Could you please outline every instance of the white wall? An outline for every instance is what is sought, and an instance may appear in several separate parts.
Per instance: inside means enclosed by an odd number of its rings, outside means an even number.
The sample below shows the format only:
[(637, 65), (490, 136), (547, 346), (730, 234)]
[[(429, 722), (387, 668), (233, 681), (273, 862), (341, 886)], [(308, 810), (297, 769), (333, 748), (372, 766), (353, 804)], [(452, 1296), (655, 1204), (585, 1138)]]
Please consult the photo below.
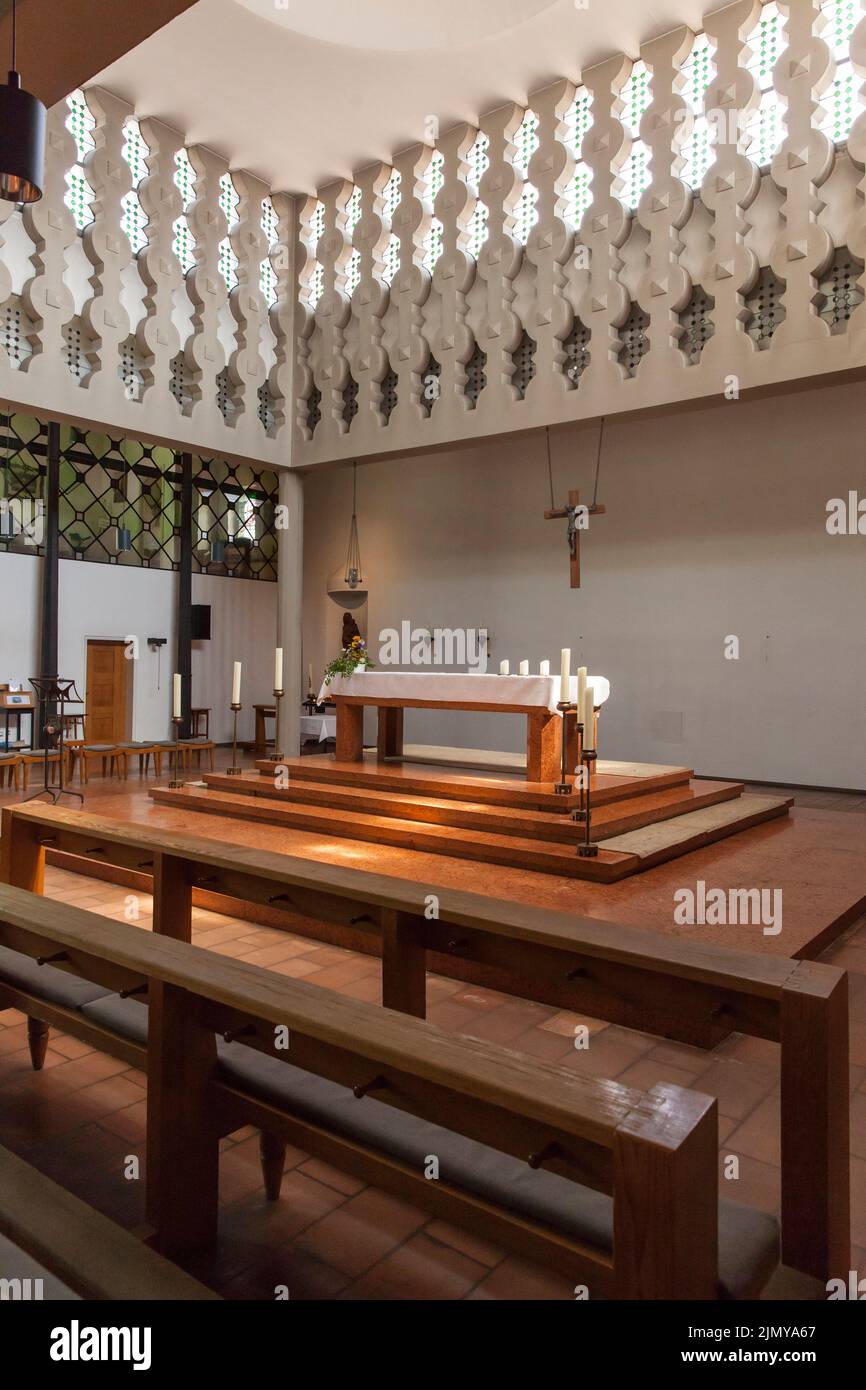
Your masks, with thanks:
[[(856, 383), (649, 417), (612, 420), (607, 427), (599, 500), (609, 509), (582, 538), (583, 583), (579, 591), (569, 590), (565, 523), (542, 520), (549, 498), (543, 435), (533, 434), (442, 453), (365, 465), (358, 474), (360, 544), (370, 591), (368, 635), (374, 655), (379, 631), (408, 619), (418, 626), (487, 626), (492, 633), (491, 662), (554, 659), (563, 645), (614, 687), (603, 721), (602, 753), (610, 757), (689, 765), (701, 773), (866, 789), (866, 536), (828, 536), (825, 523), (828, 498), (866, 495), (866, 392)], [(305, 479), (305, 657), (320, 669), (338, 647), (340, 613), (325, 593), (325, 577), (344, 557), (351, 507), (351, 470), (340, 468)], [(513, 750), (522, 747), (521, 721), (511, 717), (407, 712), (407, 739)], [(557, 504), (577, 485), (585, 502), (592, 493), (597, 425), (558, 430), (552, 437)], [(740, 660), (724, 660), (724, 638), (739, 636)]]
[[(59, 565), (59, 675), (74, 676), (83, 700), (86, 696), (86, 657), (88, 640), (138, 637), (138, 658), (133, 665), (132, 739), (168, 739), (171, 735), (171, 679), (175, 657), (175, 626), (177, 575), (170, 571), (148, 570), (127, 566), (112, 566), (62, 559)], [(151, 636), (168, 638), (158, 654), (149, 650), (146, 639)]]
[[(28, 678), (39, 673), (40, 661), (39, 640), (41, 605), (42, 561), (37, 556), (3, 552), (0, 556), (0, 683), (17, 682), (32, 693)], [(30, 717), (21, 723), (22, 737), (30, 737)], [(0, 722), (0, 743), (4, 736), (4, 726)], [(9, 736), (14, 738), (15, 729), (12, 724)]]
[(192, 704), (211, 707), (210, 725), (211, 737), (220, 743), (231, 739), (232, 719), (230, 708), (232, 666), (235, 659), (243, 663), (241, 699), (244, 707), (238, 721), (239, 739), (251, 739), (254, 734), (254, 703), (272, 703), (277, 622), (277, 585), (273, 583), (205, 575), (193, 575), (193, 603), (211, 605), (211, 640), (193, 643), (192, 672)]

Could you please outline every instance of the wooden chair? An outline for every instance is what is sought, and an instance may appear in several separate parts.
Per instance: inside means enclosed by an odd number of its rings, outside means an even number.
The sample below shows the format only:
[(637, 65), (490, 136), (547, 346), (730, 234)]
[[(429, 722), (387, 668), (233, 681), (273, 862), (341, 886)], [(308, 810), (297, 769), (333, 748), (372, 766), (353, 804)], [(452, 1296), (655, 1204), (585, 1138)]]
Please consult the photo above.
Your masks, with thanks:
[(155, 777), (161, 776), (163, 748), (157, 743), (152, 741), (135, 741), (119, 745), (121, 756), (121, 774), (124, 778), (128, 778), (130, 758), (138, 757), (139, 776), (144, 776), (148, 774), (150, 769), (150, 761), (153, 757)]
[[(22, 773), (22, 789), (24, 793), (28, 792), (30, 767), (37, 768), (37, 774), (44, 764), (45, 758), (44, 752), (40, 750), (24, 750), (19, 756)], [(59, 750), (53, 750), (48, 752), (49, 774), (49, 783), (53, 784), (59, 782), (59, 776), (61, 757)], [(65, 748), (63, 756), (68, 768), (69, 751)]]
[(180, 745), (184, 752), (184, 765), (190, 770), (192, 763), (192, 758), (195, 757), (197, 769), (201, 766), (201, 759), (202, 753), (208, 753), (210, 770), (213, 771), (215, 766), (214, 758), (216, 745), (210, 739), (193, 737), (187, 740), (181, 740)]
[(0, 789), (7, 785), (11, 790), (14, 782), (14, 790), (19, 791), (21, 761), (19, 753), (0, 753)]
[(76, 755), (78, 759), (80, 779), (81, 783), (86, 785), (89, 781), (89, 763), (94, 760), (101, 760), (102, 766), (102, 777), (118, 775), (123, 775), (123, 754), (121, 748), (116, 744), (90, 744), (84, 743), (77, 746)]

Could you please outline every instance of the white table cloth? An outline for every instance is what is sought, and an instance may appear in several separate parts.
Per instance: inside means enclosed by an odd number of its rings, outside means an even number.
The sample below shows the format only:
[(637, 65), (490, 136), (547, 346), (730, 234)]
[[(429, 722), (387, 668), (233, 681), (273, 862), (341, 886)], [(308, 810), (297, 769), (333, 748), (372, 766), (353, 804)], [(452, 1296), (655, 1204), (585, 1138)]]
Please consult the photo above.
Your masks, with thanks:
[[(358, 696), (373, 705), (377, 699), (420, 700), (434, 705), (438, 702), (462, 702), (534, 706), (555, 713), (560, 693), (560, 676), (453, 673), (430, 671), (391, 671), (375, 669), (349, 677), (335, 676), (329, 685), (322, 685), (319, 702), (342, 695)], [(592, 688), (595, 706), (601, 706), (610, 696), (610, 683), (605, 677), (589, 676), (586, 683)], [(577, 699), (577, 675), (571, 677), (571, 700)]]
[(308, 715), (300, 717), (300, 731), (301, 739), (316, 739), (320, 742), (336, 738), (336, 715)]

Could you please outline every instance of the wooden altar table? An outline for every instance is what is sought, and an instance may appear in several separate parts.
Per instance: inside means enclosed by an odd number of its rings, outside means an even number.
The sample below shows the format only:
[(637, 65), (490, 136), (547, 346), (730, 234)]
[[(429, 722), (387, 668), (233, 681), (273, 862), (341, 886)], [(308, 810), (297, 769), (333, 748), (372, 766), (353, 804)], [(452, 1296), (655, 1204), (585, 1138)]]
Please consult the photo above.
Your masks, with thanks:
[[(377, 752), (379, 761), (401, 758), (403, 749), (403, 710), (407, 708), (441, 709), (522, 714), (527, 720), (526, 751), (526, 779), (531, 782), (557, 782), (560, 775), (560, 715), (557, 711), (560, 678), (552, 676), (508, 676), (466, 673), (369, 671), (349, 677), (337, 676), (318, 698), (333, 698), (337, 710), (336, 757), (341, 763), (363, 760), (363, 713), (366, 706), (378, 708)], [(610, 688), (602, 678), (594, 678), (596, 683), (603, 681), (604, 690), (598, 689), (599, 704)], [(569, 767), (574, 767), (577, 754), (569, 755)]]

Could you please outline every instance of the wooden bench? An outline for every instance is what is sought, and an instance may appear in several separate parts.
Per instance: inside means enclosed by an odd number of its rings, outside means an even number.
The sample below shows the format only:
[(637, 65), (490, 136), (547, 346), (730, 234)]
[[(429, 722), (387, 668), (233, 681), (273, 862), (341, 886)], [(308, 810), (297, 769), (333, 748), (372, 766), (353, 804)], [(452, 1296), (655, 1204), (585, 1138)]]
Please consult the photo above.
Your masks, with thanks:
[[(311, 917), (363, 934), (366, 949), (382, 951), (384, 1005), (423, 1018), (426, 1004), (426, 968), (447, 973), (456, 961), (507, 973), (512, 992), (645, 1031), (697, 1044), (720, 1039), (732, 1030), (781, 1044), (782, 1257), (785, 1264), (822, 1280), (849, 1263), (850, 1252), (848, 1029), (848, 980), (843, 971), (817, 963), (743, 953), (613, 924), (248, 848), (54, 808), (32, 806), (4, 808), (0, 844), (0, 879), (40, 893), (46, 847), (135, 873), (153, 875), (154, 931), (188, 942), (194, 891), (284, 910), (288, 929), (308, 932)], [(429, 895), (435, 895), (440, 917), (428, 921), (424, 914)]]
[(219, 1300), (219, 1296), (128, 1232), (40, 1173), (35, 1167), (0, 1146), (0, 1233), (15, 1249), (0, 1248), (0, 1278), (11, 1280), (22, 1277), (19, 1253), (58, 1280), (71, 1294), (83, 1299), (122, 1301)]
[[(472, 1039), (455, 1037), (424, 1021), (361, 1003), (211, 952), (3, 885), (0, 889), (0, 1003), (59, 1025), (147, 1069), (147, 1216), (156, 1249), (176, 1259), (212, 1247), (216, 1236), (219, 1138), (250, 1122), (262, 1129), (268, 1196), (276, 1196), (286, 1141), (585, 1283), (592, 1297), (701, 1299), (757, 1296), (778, 1263), (778, 1227), (771, 1217), (718, 1199), (716, 1101), (665, 1083), (644, 1092), (561, 1068)], [(434, 1158), (439, 1178), (428, 1180)]]

